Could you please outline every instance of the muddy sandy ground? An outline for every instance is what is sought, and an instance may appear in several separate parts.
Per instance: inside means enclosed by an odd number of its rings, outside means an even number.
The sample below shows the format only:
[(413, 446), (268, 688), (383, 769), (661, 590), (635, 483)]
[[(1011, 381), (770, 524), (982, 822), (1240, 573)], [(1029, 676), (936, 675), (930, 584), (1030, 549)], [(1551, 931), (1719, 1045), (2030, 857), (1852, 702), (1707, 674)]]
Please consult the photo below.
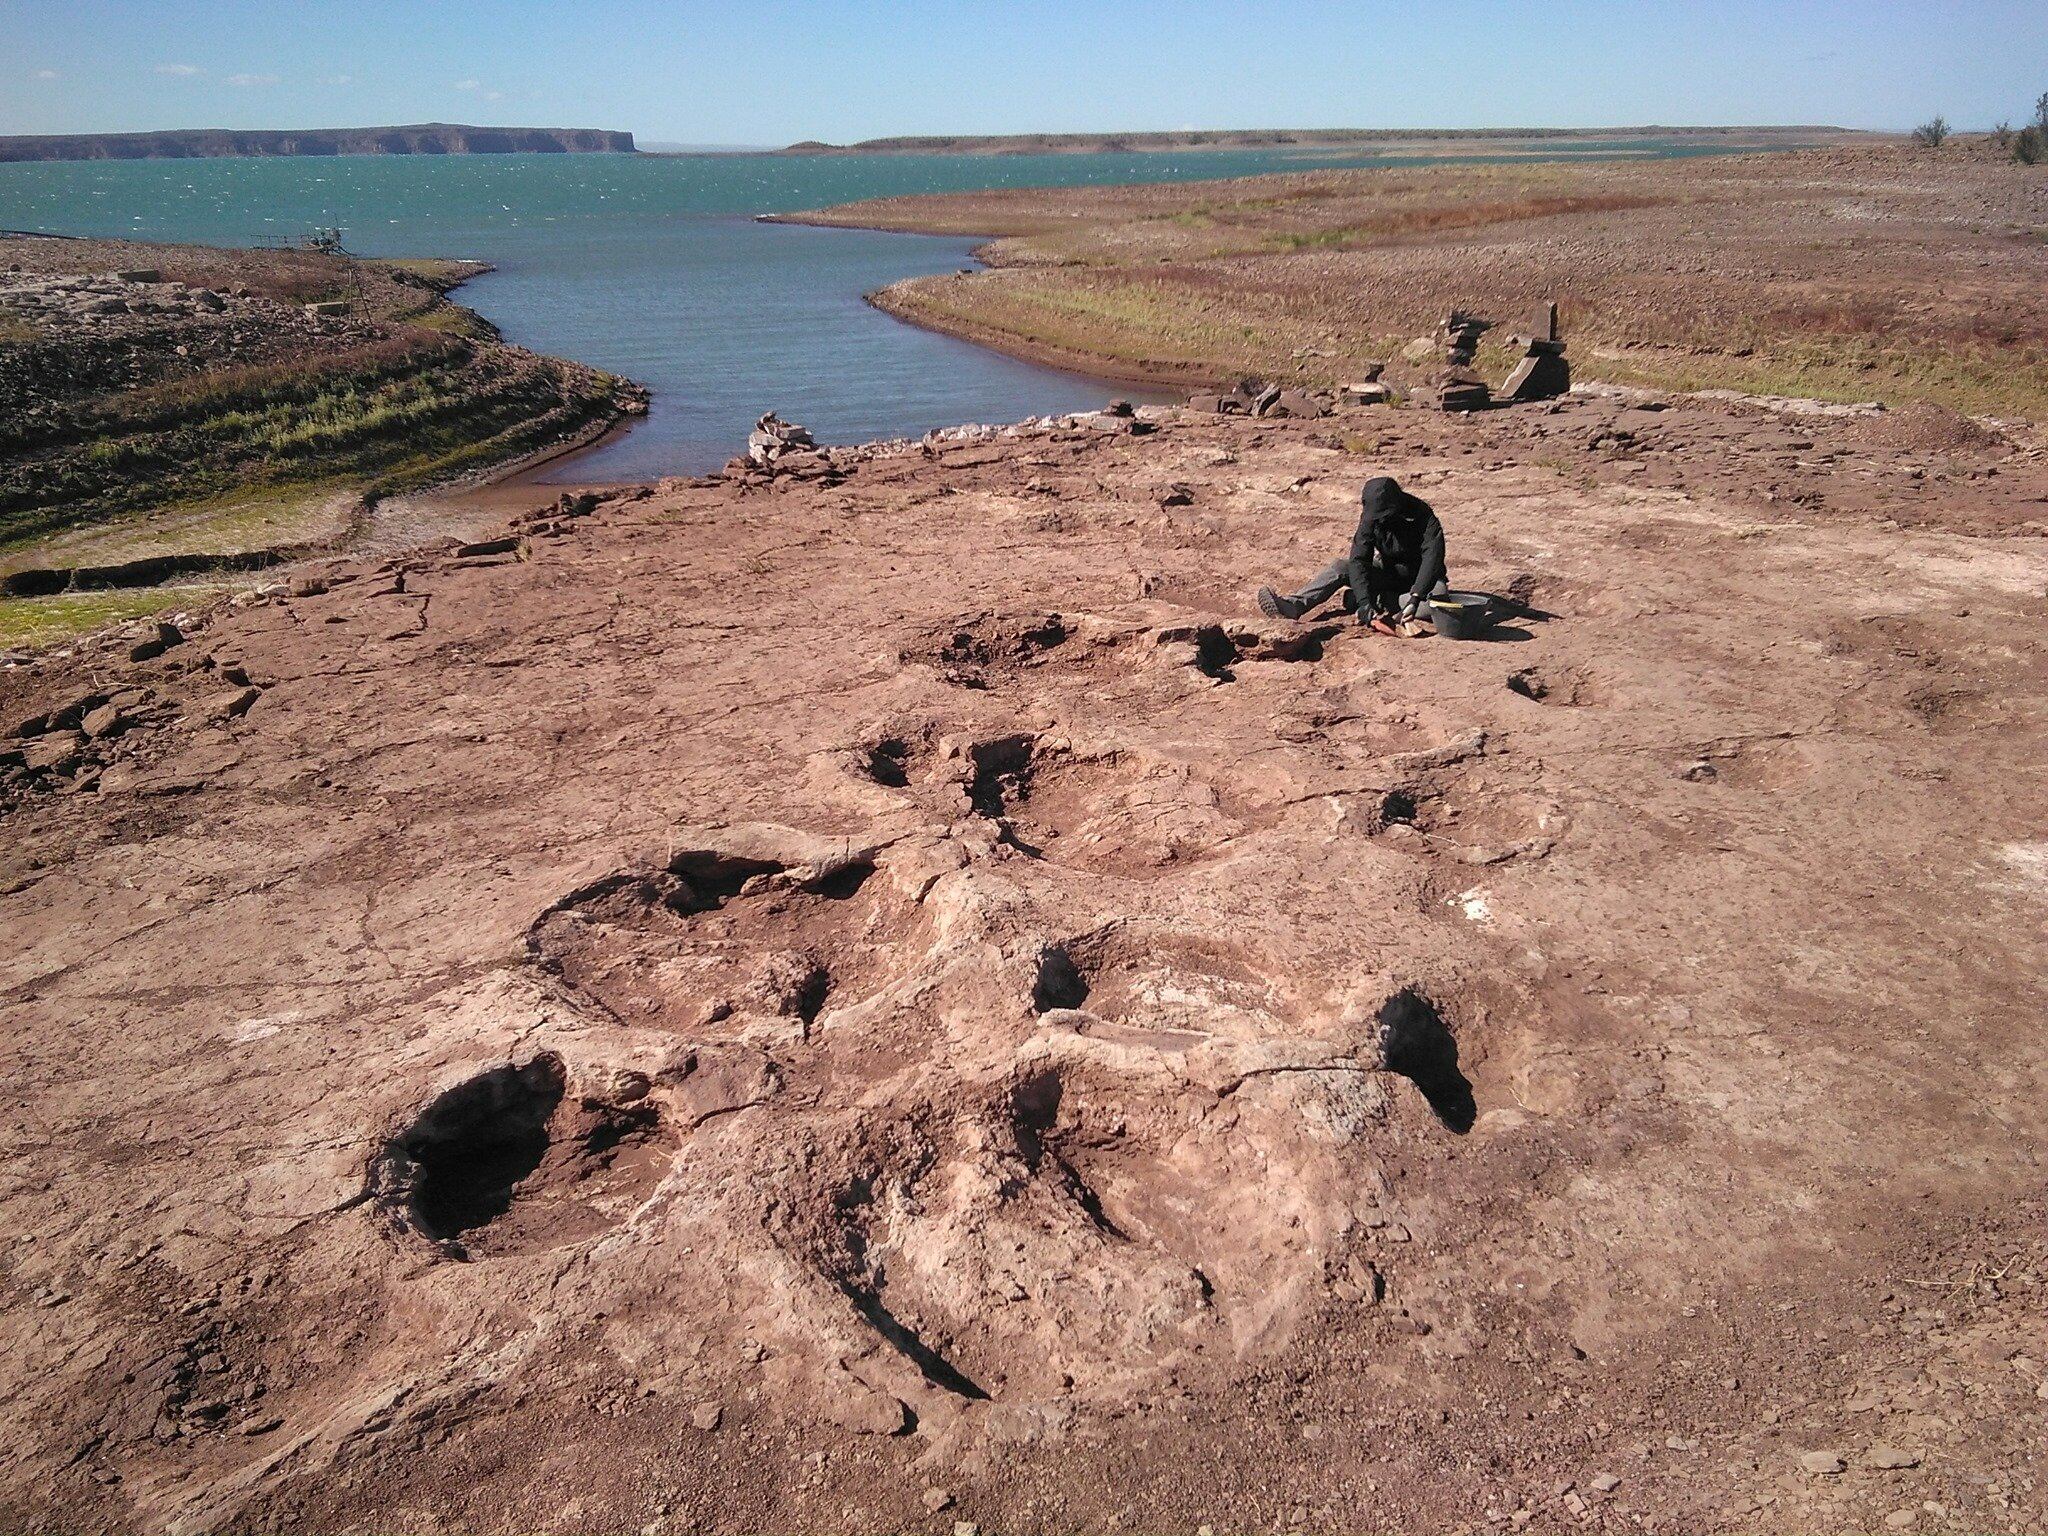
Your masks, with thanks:
[[(2039, 441), (1935, 416), (1806, 419), (1729, 404), (1584, 398), (1464, 420), (1399, 413), (1277, 424), (1208, 418), (1137, 438), (1087, 433), (876, 458), (824, 478), (670, 485), (530, 526), (524, 547), (335, 567), (137, 664), (90, 651), (5, 674), (0, 699), (20, 762), (72, 761), (18, 785), (0, 845), (7, 1247), (0, 1310), (0, 1523), (13, 1530), (694, 1530), (2041, 1529), (2048, 1258), (2042, 1194), (2048, 464)], [(1358, 481), (1394, 472), (1444, 512), (1456, 581), (1519, 600), (1486, 642), (1406, 641), (1247, 617), (1254, 582), (1307, 571), (1347, 538)]]

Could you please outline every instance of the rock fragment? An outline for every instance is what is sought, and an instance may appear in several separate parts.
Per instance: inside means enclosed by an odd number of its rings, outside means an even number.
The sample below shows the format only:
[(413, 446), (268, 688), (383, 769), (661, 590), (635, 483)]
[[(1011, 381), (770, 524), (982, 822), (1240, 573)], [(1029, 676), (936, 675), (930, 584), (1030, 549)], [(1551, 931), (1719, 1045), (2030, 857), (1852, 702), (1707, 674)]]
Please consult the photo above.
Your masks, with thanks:
[(120, 705), (109, 701), (86, 714), (81, 722), (81, 728), (87, 737), (95, 740), (106, 739), (118, 735), (132, 723), (132, 719)]
[(1565, 357), (1565, 345), (1558, 333), (1558, 305), (1552, 302), (1545, 305), (1544, 312), (1532, 336), (1512, 338), (1524, 348), (1524, 356), (1501, 386), (1498, 397), (1511, 403), (1525, 403), (1562, 396), (1571, 389), (1571, 373)]
[(202, 721), (218, 722), (238, 718), (246, 714), (260, 696), (260, 690), (252, 686), (244, 686), (213, 694), (203, 700), (187, 718)]

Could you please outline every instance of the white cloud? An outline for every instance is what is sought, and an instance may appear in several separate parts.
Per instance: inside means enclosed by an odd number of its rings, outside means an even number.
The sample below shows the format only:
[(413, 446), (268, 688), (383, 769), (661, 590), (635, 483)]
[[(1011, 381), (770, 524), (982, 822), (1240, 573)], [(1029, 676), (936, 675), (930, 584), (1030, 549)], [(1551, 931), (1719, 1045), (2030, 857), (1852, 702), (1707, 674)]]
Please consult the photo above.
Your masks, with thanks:
[(328, 77), (327, 83), (333, 86), (348, 86), (355, 83), (355, 76), (348, 74), (338, 74)]
[(31, 78), (44, 81), (56, 80), (60, 77), (57, 70), (47, 68), (34, 71)]
[(484, 92), (485, 100), (498, 101), (504, 99), (504, 93), (494, 90)]
[(191, 77), (201, 75), (204, 71), (197, 67), (182, 63), (165, 63), (155, 66), (155, 72), (161, 75), (180, 77)]
[(457, 81), (453, 88), (459, 91), (473, 92), (478, 91), (482, 88), (481, 81), (473, 78)]
[(274, 85), (279, 83), (279, 77), (273, 74), (237, 73), (228, 77), (228, 84), (245, 87)]

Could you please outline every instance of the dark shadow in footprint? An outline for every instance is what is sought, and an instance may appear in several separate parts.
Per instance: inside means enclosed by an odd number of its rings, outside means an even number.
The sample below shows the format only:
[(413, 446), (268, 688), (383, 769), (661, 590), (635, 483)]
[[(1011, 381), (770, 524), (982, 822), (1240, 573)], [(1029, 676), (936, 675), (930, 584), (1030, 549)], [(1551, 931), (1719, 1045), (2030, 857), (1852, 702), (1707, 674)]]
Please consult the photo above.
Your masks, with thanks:
[(1055, 1009), (1079, 1009), (1085, 1002), (1089, 993), (1089, 985), (1064, 947), (1052, 944), (1042, 952), (1033, 988), (1033, 1004), (1035, 1012), (1042, 1013)]
[(923, 1377), (934, 1386), (968, 1400), (987, 1401), (990, 1394), (897, 1317), (871, 1287), (841, 1281), (841, 1292), (875, 1332), (915, 1366)]
[(968, 788), (974, 811), (989, 819), (1000, 819), (1012, 805), (1028, 795), (1035, 738), (1027, 734), (1017, 734), (975, 744), (970, 750), (972, 775)]
[(420, 1232), (436, 1240), (454, 1239), (505, 1214), (511, 1207), (517, 1185), (539, 1168), (550, 1147), (549, 1123), (564, 1094), (564, 1068), (559, 1058), (544, 1054), (525, 1066), (496, 1068), (448, 1091), (435, 1101), (390, 1150), (410, 1164), (410, 1208)]
[(1379, 1013), (1382, 1060), (1386, 1070), (1410, 1079), (1420, 1090), (1442, 1123), (1458, 1135), (1469, 1132), (1478, 1114), (1472, 1086), (1459, 1068), (1457, 1042), (1432, 1003), (1412, 989), (1404, 989), (1386, 1002)]
[(1234, 664), (1242, 657), (1240, 649), (1221, 626), (1203, 626), (1196, 634), (1196, 667), (1205, 675), (1220, 682), (1235, 682)]
[(1027, 1166), (1035, 1173), (1048, 1165), (1070, 1196), (1099, 1231), (1118, 1241), (1130, 1241), (1125, 1231), (1105, 1212), (1098, 1194), (1074, 1166), (1052, 1146), (1049, 1138), (1056, 1125), (1064, 1095), (1064, 1085), (1056, 1071), (1044, 1071), (1026, 1080), (1013, 1089), (1011, 1105), (1013, 1126), (1019, 1150)]
[(1541, 587), (1536, 577), (1521, 575), (1511, 580), (1504, 592), (1494, 595), (1497, 607), (1513, 616), (1540, 622), (1549, 622), (1561, 616), (1538, 605), (1534, 600)]
[(868, 748), (864, 766), (869, 777), (876, 783), (889, 788), (905, 788), (908, 784), (907, 760), (910, 753), (909, 743), (899, 738), (887, 738)]
[(870, 860), (854, 859), (826, 872), (809, 882), (802, 888), (834, 901), (847, 900), (857, 894), (875, 873), (875, 866)]

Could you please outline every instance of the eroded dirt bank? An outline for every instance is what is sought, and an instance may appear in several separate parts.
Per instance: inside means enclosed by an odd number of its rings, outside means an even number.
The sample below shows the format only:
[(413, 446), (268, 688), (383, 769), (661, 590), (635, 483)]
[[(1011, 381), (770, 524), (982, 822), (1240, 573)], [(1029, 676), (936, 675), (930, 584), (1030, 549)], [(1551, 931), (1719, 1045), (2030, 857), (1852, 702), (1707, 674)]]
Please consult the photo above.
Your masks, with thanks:
[[(536, 518), (519, 544), (318, 571), (137, 664), (88, 653), (0, 677), (17, 773), (0, 849), (7, 1255), (0, 1309), (0, 1524), (66, 1530), (1143, 1530), (2040, 1528), (2043, 1295), (2044, 513), (2042, 446), (1941, 417), (1802, 419), (1722, 405), (1579, 398), (1463, 420), (1365, 411), (1324, 422), (1179, 421), (1144, 439), (1086, 432), (874, 457), (805, 477), (670, 485)], [(1347, 536), (1358, 481), (1397, 473), (1445, 513), (1456, 579), (1520, 603), (1489, 642), (1413, 641), (1246, 618), (1251, 585), (1316, 565)]]

